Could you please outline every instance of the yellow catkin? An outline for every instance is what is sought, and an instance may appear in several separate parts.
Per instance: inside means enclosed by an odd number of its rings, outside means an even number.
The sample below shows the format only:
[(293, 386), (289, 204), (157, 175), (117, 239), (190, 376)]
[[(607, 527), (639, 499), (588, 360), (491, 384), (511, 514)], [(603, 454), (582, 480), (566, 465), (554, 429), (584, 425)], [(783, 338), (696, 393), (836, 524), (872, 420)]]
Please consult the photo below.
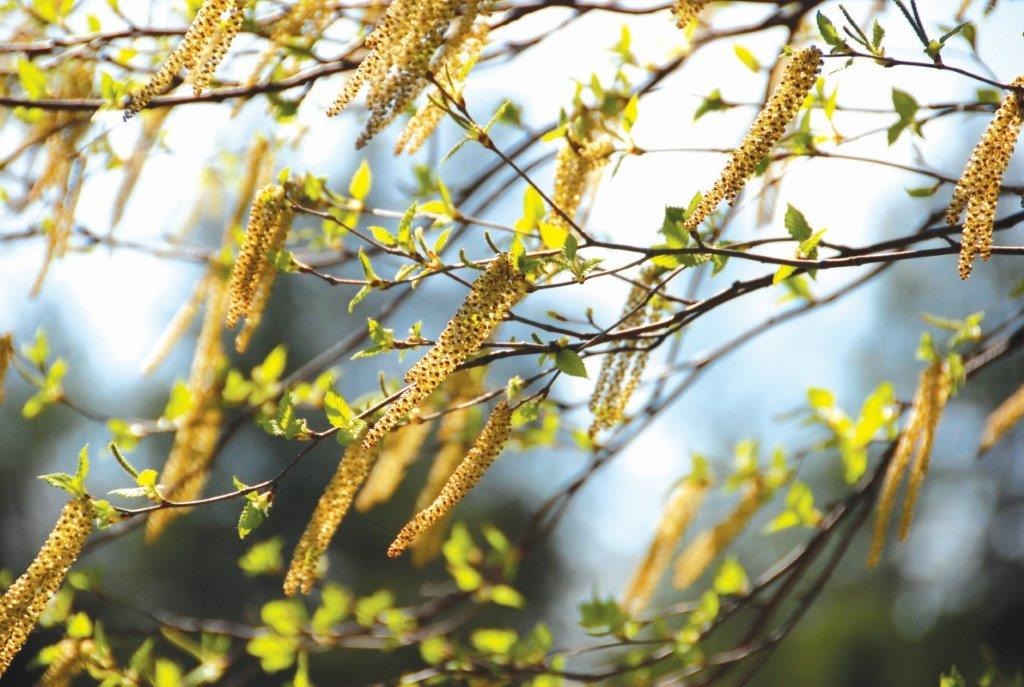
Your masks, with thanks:
[(868, 566), (875, 567), (880, 560), (886, 541), (889, 523), (894, 509), (898, 490), (916, 448), (915, 466), (913, 478), (917, 481), (912, 498), (909, 491), (904, 514), (907, 529), (916, 494), (928, 465), (935, 429), (949, 392), (941, 361), (935, 361), (922, 373), (911, 406), (906, 425), (898, 440), (884, 477), (876, 509), (876, 520), (868, 558)]
[(358, 490), (365, 480), (372, 466), (374, 457), (373, 451), (364, 448), (358, 436), (348, 445), (336, 471), (318, 502), (313, 514), (294, 552), (284, 583), (284, 593), (289, 596), (299, 593), (308, 594), (316, 581), (317, 566), (348, 510)]
[(469, 491), (477, 484), (498, 456), (510, 437), (512, 411), (505, 401), (501, 401), (494, 409), (472, 448), (455, 470), (431, 505), (418, 513), (402, 528), (388, 549), (387, 556), (394, 558), (400, 556), (416, 539), (420, 534), (444, 518)]
[(814, 46), (796, 52), (789, 58), (781, 83), (772, 94), (755, 120), (749, 132), (733, 153), (717, 180), (684, 223), (684, 227), (692, 233), (716, 208), (722, 201), (734, 201), (759, 164), (783, 136), (787, 127), (799, 110), (816, 81), (822, 60), (821, 51)]
[[(431, 70), (447, 94), (458, 98), (469, 71), (486, 45), (489, 27), (483, 3), (468, 3), (453, 32), (437, 55)], [(446, 110), (438, 104), (444, 102), (444, 93), (435, 88), (412, 117), (397, 140), (394, 149), (396, 155), (405, 152), (412, 154), (419, 150), (443, 119)]]
[(673, 551), (695, 518), (705, 497), (710, 483), (705, 470), (696, 468), (694, 473), (681, 481), (673, 490), (664, 509), (654, 537), (642, 562), (635, 572), (624, 593), (622, 605), (631, 615), (636, 616), (645, 610), (652, 599), (658, 583), (668, 569)]
[(56, 648), (56, 655), (38, 682), (36, 687), (69, 687), (74, 679), (85, 670), (89, 654), (96, 648), (91, 640), (69, 639), (60, 640)]
[(129, 118), (148, 106), (153, 97), (169, 90), (181, 69), (197, 70), (193, 78), (193, 86), (198, 94), (208, 84), (241, 24), (245, 0), (204, 0), (181, 41), (141, 90), (130, 97), (125, 112), (125, 118)]
[(283, 187), (277, 184), (269, 184), (258, 191), (254, 199), (243, 243), (233, 266), (229, 287), (230, 301), (226, 320), (228, 328), (234, 328), (242, 317), (246, 318), (248, 327), (244, 328), (236, 340), (236, 347), (241, 353), (245, 350), (269, 298), (277, 270), (271, 259), (271, 254), (284, 246), (291, 223), (291, 213)]
[[(612, 427), (622, 419), (625, 408), (639, 383), (649, 357), (649, 350), (626, 350), (605, 356), (589, 405), (590, 410), (594, 416), (589, 432), (592, 437), (602, 430)], [(641, 326), (659, 312), (654, 297), (644, 304), (651, 286), (656, 281), (657, 269), (647, 269), (642, 273), (630, 291), (620, 319), (622, 319), (621, 330)]]
[(981, 442), (981, 450), (986, 451), (990, 449), (1013, 427), (1024, 417), (1024, 385), (1022, 385), (992, 412), (987, 419)]
[(684, 28), (697, 19), (700, 13), (712, 0), (676, 0), (674, 5), (672, 11), (680, 28)]
[(380, 446), (380, 454), (355, 502), (356, 510), (364, 512), (379, 504), (388, 501), (398, 488), (405, 476), (408, 467), (415, 461), (424, 442), (430, 434), (432, 423), (413, 419), (407, 424), (385, 437)]
[(22, 647), (49, 600), (60, 587), (68, 570), (77, 558), (87, 537), (91, 531), (95, 512), (91, 501), (87, 498), (76, 498), (65, 506), (55, 526), (41, 549), (24, 574), (11, 585), (0, 599), (0, 677), (6, 671), (14, 657)]
[(557, 154), (552, 202), (565, 216), (553, 211), (549, 214), (548, 221), (569, 230), (570, 225), (564, 217), (574, 220), (584, 195), (595, 183), (600, 173), (607, 163), (614, 149), (611, 139), (603, 137), (598, 140), (576, 145), (568, 139)]
[(675, 564), (673, 583), (677, 589), (683, 589), (692, 585), (720, 554), (739, 536), (760, 507), (766, 495), (766, 490), (759, 480), (755, 480), (746, 487), (740, 501), (726, 518), (707, 530), (700, 533), (684, 548)]
[[(227, 293), (223, 279), (214, 275), (209, 286), (203, 323), (198, 339), (188, 382), (191, 404), (176, 433), (172, 447), (160, 478), (164, 496), (171, 501), (194, 500), (200, 496), (207, 480), (209, 467), (219, 435), (223, 417), (220, 400), (226, 358), (221, 337), (221, 327), (227, 307)], [(146, 540), (152, 543), (160, 536), (170, 521), (186, 512), (184, 508), (169, 508), (155, 511), (149, 516), (146, 526)]]
[[(1010, 161), (1024, 121), (1019, 98), (1014, 91), (1006, 96), (971, 155), (955, 188), (946, 215), (946, 221), (951, 225), (956, 225), (966, 207), (967, 215), (963, 227), (958, 268), (961, 278), (966, 280), (970, 275), (974, 260), (978, 255), (984, 260), (988, 260), (992, 243), (995, 216), (1003, 178)], [(1020, 77), (1013, 82), (1014, 87), (1024, 88), (1024, 77)]]
[(142, 130), (139, 138), (132, 152), (123, 165), (124, 175), (114, 202), (110, 223), (111, 227), (115, 227), (121, 220), (125, 209), (136, 186), (144, 166), (153, 148), (157, 141), (161, 130), (172, 109), (167, 108), (149, 114), (143, 118)]
[[(439, 447), (432, 463), (425, 482), (416, 499), (413, 510), (413, 515), (427, 508), (439, 494), (461, 460), (471, 448), (473, 438), (470, 431), (475, 408), (458, 406), (469, 403), (483, 392), (484, 368), (475, 368), (454, 373), (449, 379), (448, 406), (456, 408), (445, 413), (438, 422), (437, 441)], [(448, 530), (447, 525), (450, 517), (446, 516), (420, 535), (411, 547), (413, 565), (420, 567), (435, 559), (439, 555)]]
[(213, 277), (207, 274), (197, 282), (189, 296), (182, 304), (169, 321), (140, 366), (143, 375), (149, 375), (161, 365), (174, 347), (188, 330), (199, 311), (205, 299)]
[(0, 404), (2, 404), (5, 398), (5, 380), (7, 371), (14, 355), (13, 334), (9, 332), (0, 336)]
[(356, 143), (357, 147), (362, 147), (377, 133), (385, 127), (417, 97), (425, 85), (432, 59), (444, 40), (446, 31), (461, 9), (479, 6), (479, 0), (460, 2), (453, 0), (392, 0), (383, 16), (366, 40), (367, 54), (345, 84), (341, 93), (327, 111), (328, 116), (338, 115), (367, 85), (366, 108), (370, 116)]
[(466, 299), (440, 335), (437, 342), (425, 356), (406, 372), (405, 381), (413, 385), (402, 395), (389, 405), (383, 416), (376, 422), (367, 434), (365, 442), (367, 448), (373, 447), (407, 415), (414, 410), (463, 362), (478, 351), (483, 342), (491, 335), (512, 307), (525, 295), (528, 285), (509, 254), (503, 253), (495, 257), (484, 272), (474, 283)]
[(925, 371), (926, 396), (921, 410), (920, 435), (914, 460), (911, 465), (907, 492), (905, 497), (898, 538), (905, 540), (909, 534), (916, 502), (924, 479), (928, 471), (937, 427), (950, 394), (950, 383), (941, 361), (936, 361)]

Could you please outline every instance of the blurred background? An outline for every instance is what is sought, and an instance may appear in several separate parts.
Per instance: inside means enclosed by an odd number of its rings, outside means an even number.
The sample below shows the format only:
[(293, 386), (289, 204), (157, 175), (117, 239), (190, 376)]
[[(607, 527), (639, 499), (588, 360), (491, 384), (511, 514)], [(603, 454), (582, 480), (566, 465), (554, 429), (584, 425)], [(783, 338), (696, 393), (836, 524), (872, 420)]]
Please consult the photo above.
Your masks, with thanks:
[[(997, 255), (961, 284), (951, 256), (904, 262), (841, 301), (776, 329), (717, 364), (608, 467), (591, 480), (546, 545), (525, 564), (518, 581), (528, 608), (481, 618), (527, 629), (540, 619), (551, 626), (560, 647), (582, 642), (577, 606), (593, 594), (619, 595), (652, 534), (669, 484), (689, 470), (691, 452), (704, 452), (722, 477), (731, 469), (733, 445), (744, 438), (796, 452), (822, 435), (795, 416), (810, 386), (828, 387), (851, 413), (881, 381), (892, 381), (900, 398), (910, 398), (921, 366), (914, 356), (924, 313), (959, 318), (983, 309), (990, 328), (1021, 309), (1008, 295), (1021, 277), (1020, 265)], [(1024, 380), (1024, 357), (1018, 355), (987, 371), (953, 400), (943, 421), (913, 532), (907, 542), (889, 547), (882, 567), (868, 572), (862, 535), (818, 603), (766, 665), (756, 685), (926, 685), (955, 663), (965, 674), (978, 674), (990, 654), (1003, 669), (1024, 669), (1024, 431), (1015, 431), (982, 460), (976, 460), (977, 441), (985, 415)], [(153, 244), (182, 226), (199, 206), (201, 224), (188, 240), (215, 247), (232, 205), (243, 153), (257, 133), (299, 140), (278, 155), (278, 166), (325, 175), (332, 188), (343, 189), (363, 158), (373, 169), (372, 206), (403, 210), (416, 184), (413, 164), (428, 164), (454, 189), (493, 159), (472, 144), (438, 167), (438, 161), (461, 134), (450, 124), (414, 160), (392, 156), (393, 127), (362, 151), (353, 150), (360, 114), (329, 121), (322, 114), (342, 82), (337, 76), (316, 85), (289, 124), (272, 122), (261, 99), (248, 103), (235, 117), (225, 105), (194, 105), (174, 110), (118, 231), (118, 237)], [(125, 249), (77, 251), (55, 264), (39, 298), (26, 297), (44, 251), (39, 241), (0, 244), (0, 327), (26, 343), (44, 327), (53, 352), (69, 361), (66, 388), (81, 404), (118, 417), (158, 417), (174, 380), (186, 377), (192, 346), (186, 339), (154, 376), (141, 376), (140, 363), (201, 272), (199, 265)], [(136, 531), (87, 555), (79, 567), (103, 567), (107, 586), (133, 605), (196, 617), (257, 620), (260, 604), (280, 595), (279, 580), (242, 577), (235, 562), (252, 544), (236, 535), (237, 502), (208, 507), (176, 521), (158, 546), (148, 547)], [(519, 105), (526, 126), (543, 126), (570, 103), (576, 79), (611, 76), (610, 52), (627, 18), (639, 63), (661, 63), (681, 48), (681, 35), (665, 13), (630, 17), (594, 11), (554, 31), (570, 13), (555, 6), (498, 32), (494, 40), (515, 40), (550, 31), (550, 35), (511, 61), (486, 61), (473, 72), (465, 97), (480, 121), (507, 98)], [(71, 469), (83, 443), (93, 447), (93, 492), (124, 486), (122, 475), (102, 448), (110, 438), (106, 427), (55, 406), (31, 422), (19, 417), (30, 388), (11, 377), (0, 420), (0, 566), (20, 573), (53, 524), (63, 495), (36, 479), (38, 474)], [(742, 202), (730, 238), (780, 235), (786, 203), (794, 204), (835, 243), (862, 244), (908, 233), (948, 200), (948, 185), (930, 198), (913, 198), (904, 189), (931, 185), (931, 180), (873, 164), (820, 159), (790, 162), (774, 216), (766, 227), (755, 222), (756, 202)], [(754, 102), (763, 92), (766, 74), (749, 71), (733, 54), (737, 42), (770, 66), (786, 36), (775, 30), (706, 47), (640, 103), (635, 142), (649, 150), (735, 145), (754, 113), (742, 107), (692, 118), (703, 97), (718, 87), (727, 101)], [(597, 235), (642, 245), (655, 243), (665, 205), (680, 205), (713, 181), (724, 158), (709, 153), (654, 152), (627, 160), (603, 179), (586, 224)], [(331, 550), (329, 578), (362, 595), (387, 586), (406, 604), (448, 577), (440, 563), (421, 571), (382, 555), (391, 535), (404, 523), (428, 466), (419, 463), (391, 504), (347, 518)], [(382, 301), (372, 295), (350, 316), (345, 307), (353, 292), (298, 275), (283, 275), (249, 354), (233, 363), (246, 371), (280, 342), (288, 348), (288, 372), (358, 328)], [(456, 516), (470, 523), (491, 522), (513, 535), (535, 507), (585, 465), (585, 453), (563, 449), (506, 452)], [(894, 115), (838, 112), (834, 124), (845, 138), (882, 127), (883, 132), (843, 145), (844, 153), (919, 165), (956, 177), (989, 118), (975, 113), (946, 117), (887, 147), (884, 132)], [(891, 86), (908, 91), (922, 104), (973, 100), (977, 84), (953, 74), (829, 61), (826, 65), (827, 90), (838, 87), (840, 107), (891, 108)], [(1019, 75), (1024, 3), (1005, 1), (985, 19), (977, 6), (977, 55), (962, 39), (951, 40), (945, 59), (1007, 82)], [(324, 444), (282, 485), (270, 518), (252, 539), (282, 535), (289, 553), (337, 459), (338, 447)], [(784, 307), (779, 286), (718, 308), (688, 331), (681, 344), (693, 358)], [(248, 426), (217, 462), (208, 492), (228, 490), (232, 474), (252, 483), (273, 474), (293, 447)], [(325, 684), (363, 684), (417, 663), (415, 648), (392, 653), (341, 651), (313, 658), (313, 678)], [(621, 282), (604, 279), (530, 298), (521, 308), (539, 316), (551, 307), (577, 318), (590, 306), (607, 318), (617, 314), (626, 293)], [(456, 284), (431, 281), (390, 323), (398, 333), (422, 318), (425, 336), (435, 335), (463, 294)], [(767, 506), (735, 551), (753, 578), (809, 533), (804, 529), (762, 537), (760, 529), (780, 508)], [(85, 226), (105, 233), (120, 171), (90, 170), (76, 219)], [(819, 507), (845, 492), (839, 456), (819, 452), (803, 463), (799, 477), (814, 487)], [(402, 367), (390, 356), (341, 363), (338, 386), (349, 399), (372, 389), (382, 367), (394, 376)], [(897, 12), (883, 14), (888, 52), (918, 60), (921, 51)], [(755, 23), (771, 9), (738, 3), (715, 9), (707, 18), (719, 28)], [(121, 155), (129, 153), (140, 129), (138, 120), (122, 124), (116, 112), (97, 116)], [(722, 275), (702, 282), (703, 295), (766, 271), (754, 264), (734, 260)], [(159, 435), (142, 443), (131, 456), (138, 467), (161, 467), (171, 438)], [(476, 214), (511, 224), (520, 214), (521, 186)], [(590, 381), (562, 378), (555, 395), (574, 403), (588, 397)], [(835, 270), (821, 273), (812, 288), (823, 295), (861, 273)], [(923, 3), (933, 28), (950, 20), (960, 0)], [(697, 524), (712, 523), (731, 506), (731, 495), (718, 492)], [(492, 369), (489, 384), (533, 370), (532, 359)], [(138, 8), (140, 20), (181, 22), (155, 1)], [(17, 231), (32, 219), (0, 211), (0, 232)], [(110, 625), (140, 624), (140, 617), (115, 609)], [(494, 135), (507, 148), (523, 134), (504, 126)], [(1017, 156), (1006, 181), (1024, 182), (1024, 161)], [(0, 152), (21, 140), (8, 125), (0, 136)], [(859, 18), (874, 4), (852, 0), (846, 6)], [(534, 173), (543, 188), (552, 182), (550, 163)], [(665, 587), (655, 605), (687, 598)], [(1024, 233), (1002, 233), (999, 243), (1021, 245)], [(467, 253), (486, 249), (474, 237), (466, 241)], [(564, 418), (585, 426), (587, 415)], [(222, 175), (210, 185), (208, 168)], [(663, 369), (657, 356), (648, 373)]]

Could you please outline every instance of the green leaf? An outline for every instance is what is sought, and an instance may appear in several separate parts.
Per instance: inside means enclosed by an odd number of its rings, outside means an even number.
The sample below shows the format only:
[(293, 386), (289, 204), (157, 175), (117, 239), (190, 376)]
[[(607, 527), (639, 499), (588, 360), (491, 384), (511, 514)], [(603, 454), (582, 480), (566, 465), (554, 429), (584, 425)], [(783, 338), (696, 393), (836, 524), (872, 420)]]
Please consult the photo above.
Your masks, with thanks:
[(163, 412), (163, 417), (172, 421), (176, 420), (186, 415), (191, 408), (193, 403), (192, 394), (187, 384), (181, 380), (177, 380), (171, 391)]
[(307, 621), (307, 616), (305, 608), (302, 602), (295, 599), (289, 600), (273, 600), (263, 605), (260, 613), (261, 621), (279, 635), (286, 636), (295, 636), (299, 634)]
[(829, 45), (833, 47), (840, 47), (844, 45), (844, 41), (841, 38), (838, 31), (832, 21), (825, 15), (822, 12), (818, 11), (816, 16), (818, 28), (823, 40)]
[(797, 267), (792, 265), (780, 265), (773, 277), (772, 285), (776, 285), (790, 277), (797, 269)]
[(261, 364), (253, 368), (251, 375), (253, 381), (260, 386), (267, 386), (272, 384), (279, 380), (286, 367), (287, 361), (287, 349), (285, 345), (280, 344), (271, 350)]
[(695, 112), (692, 121), (696, 121), (709, 112), (725, 110), (733, 107), (725, 103), (721, 95), (720, 89), (716, 89), (703, 99), (700, 105)]
[(263, 575), (275, 575), (283, 569), (283, 560), (282, 555), (284, 540), (278, 536), (264, 541), (255, 543), (250, 549), (237, 560), (240, 568), (247, 576), (252, 577)]
[(361, 598), (356, 602), (355, 609), (356, 622), (365, 627), (371, 626), (375, 623), (378, 616), (385, 611), (393, 607), (394, 603), (394, 597), (391, 591), (385, 590), (379, 590), (370, 596)]
[(518, 635), (514, 630), (502, 629), (480, 629), (473, 632), (470, 639), (472, 645), (480, 651), (486, 653), (501, 656), (507, 655), (512, 647), (518, 639)]
[(348, 189), (349, 196), (360, 201), (364, 200), (370, 192), (372, 184), (372, 176), (370, 168), (367, 161), (363, 160), (358, 167), (351, 180)]
[(525, 602), (522, 594), (510, 586), (502, 584), (498, 584), (490, 589), (490, 599), (496, 604), (516, 608), (522, 608)]
[(238, 523), (237, 528), (238, 534), (240, 539), (245, 539), (249, 534), (260, 526), (264, 521), (266, 517), (265, 513), (252, 501), (246, 500), (243, 506)]
[(20, 85), (28, 97), (33, 100), (41, 99), (47, 97), (46, 78), (45, 73), (35, 63), (20, 57), (17, 64), (17, 71)]
[(757, 58), (746, 48), (740, 44), (734, 44), (734, 51), (739, 60), (749, 69), (755, 73), (759, 72), (761, 68), (761, 65)]
[(328, 633), (333, 625), (344, 620), (351, 613), (353, 599), (352, 594), (338, 584), (328, 583), (321, 592), (321, 604), (314, 613), (311, 625), (314, 631), (320, 633)]
[(555, 365), (557, 369), (569, 375), (577, 377), (587, 378), (588, 376), (584, 363), (578, 354), (574, 351), (567, 348), (562, 348), (555, 355)]
[(785, 226), (792, 238), (800, 242), (804, 241), (811, 237), (813, 231), (802, 212), (790, 204), (787, 209), (784, 219)]
[(93, 631), (93, 624), (89, 617), (82, 611), (71, 616), (68, 620), (66, 626), (66, 631), (69, 638), (76, 639), (84, 639), (90, 637)]
[(714, 590), (720, 595), (730, 595), (746, 593), (749, 589), (749, 581), (746, 572), (734, 557), (729, 557), (723, 562), (715, 576), (713, 584)]
[(288, 637), (271, 634), (258, 635), (247, 643), (246, 650), (249, 654), (259, 659), (263, 671), (267, 673), (279, 672), (289, 667), (294, 663), (296, 653), (300, 646), (300, 640), (295, 637)]
[(546, 248), (553, 249), (561, 249), (569, 235), (568, 229), (559, 224), (547, 222), (540, 222), (538, 226), (541, 239)]

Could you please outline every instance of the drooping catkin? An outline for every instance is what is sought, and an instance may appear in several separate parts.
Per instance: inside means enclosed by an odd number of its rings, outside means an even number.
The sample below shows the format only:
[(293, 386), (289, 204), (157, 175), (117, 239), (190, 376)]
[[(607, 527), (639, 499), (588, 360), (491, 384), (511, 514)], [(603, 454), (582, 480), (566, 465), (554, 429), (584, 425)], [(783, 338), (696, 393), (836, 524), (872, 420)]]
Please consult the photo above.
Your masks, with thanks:
[[(431, 66), (431, 71), (446, 93), (458, 98), (470, 70), (483, 50), (489, 31), (486, 12), (488, 3), (471, 1), (466, 7), (450, 37), (446, 40)], [(430, 136), (444, 117), (445, 109), (438, 104), (444, 102), (445, 94), (435, 87), (428, 95), (427, 99), (414, 114), (397, 140), (394, 148), (396, 155), (405, 152), (411, 154), (416, 152)]]
[(364, 512), (379, 504), (388, 501), (398, 488), (404, 478), (409, 465), (415, 461), (423, 444), (429, 435), (433, 424), (428, 421), (421, 421), (414, 415), (407, 424), (385, 437), (380, 444), (380, 454), (355, 502), (356, 510)]
[(424, 87), (434, 54), (443, 43), (446, 31), (459, 12), (476, 12), (481, 0), (462, 2), (455, 0), (392, 0), (382, 18), (366, 40), (367, 54), (345, 84), (341, 93), (327, 111), (328, 116), (338, 115), (367, 85), (366, 108), (371, 115), (356, 143), (357, 147), (362, 147), (377, 133), (385, 127), (417, 97)]
[(675, 4), (672, 9), (673, 14), (676, 18), (677, 24), (680, 28), (684, 28), (697, 19), (699, 14), (712, 0), (676, 0)]
[(141, 134), (132, 152), (123, 165), (124, 173), (112, 210), (110, 224), (111, 228), (115, 227), (120, 221), (154, 145), (158, 140), (160, 132), (172, 108), (166, 108), (152, 113), (144, 117)]
[(387, 551), (387, 555), (392, 558), (400, 556), (417, 538), (420, 534), (444, 518), (471, 489), (476, 486), (503, 449), (511, 434), (512, 410), (504, 400), (495, 407), (471, 449), (446, 482), (440, 493), (428, 507), (415, 515), (399, 532)]
[[(413, 515), (427, 508), (439, 494), (461, 460), (472, 447), (471, 423), (475, 409), (471, 407), (457, 407), (469, 403), (483, 392), (484, 368), (475, 368), (454, 373), (448, 380), (448, 407), (453, 409), (444, 414), (438, 422), (437, 441), (439, 447), (432, 463), (425, 482), (416, 499), (413, 510)], [(439, 555), (448, 530), (450, 515), (444, 517), (420, 535), (410, 548), (414, 566), (421, 567)]]
[(694, 583), (711, 564), (742, 532), (764, 501), (767, 491), (759, 479), (755, 479), (746, 486), (739, 502), (727, 517), (709, 529), (700, 533), (684, 548), (676, 562), (673, 579), (674, 586), (678, 589), (684, 589)]
[(716, 208), (722, 201), (734, 201), (759, 164), (783, 136), (787, 127), (799, 110), (816, 81), (822, 60), (821, 50), (812, 46), (793, 53), (789, 59), (781, 82), (756, 118), (749, 132), (734, 151), (718, 179), (683, 224), (692, 233)]
[(981, 440), (980, 450), (985, 451), (990, 449), (1012, 428), (1024, 417), (1024, 384), (1007, 398), (988, 416)]
[(6, 671), (14, 657), (22, 647), (49, 600), (60, 587), (68, 570), (77, 558), (86, 539), (91, 531), (95, 511), (90, 499), (82, 497), (73, 499), (64, 507), (58, 520), (43, 546), (24, 574), (11, 585), (0, 599), (0, 677)]
[(904, 506), (903, 521), (901, 528), (901, 538), (905, 538), (909, 528), (916, 497), (928, 467), (936, 427), (941, 417), (949, 392), (948, 380), (941, 360), (936, 360), (921, 374), (905, 427), (898, 440), (886, 470), (878, 500), (875, 526), (867, 563), (871, 568), (878, 564), (885, 545), (889, 523), (894, 508), (898, 490), (915, 450), (911, 479)]
[(277, 184), (270, 184), (260, 189), (255, 195), (243, 243), (235, 260), (229, 285), (230, 301), (226, 320), (228, 328), (234, 328), (242, 317), (246, 318), (246, 325), (236, 339), (236, 349), (244, 353), (253, 332), (260, 321), (276, 277), (277, 269), (272, 260), (272, 253), (281, 249), (286, 241), (291, 222), (291, 211), (288, 205), (284, 187)]
[[(1005, 98), (973, 151), (955, 188), (946, 216), (947, 224), (956, 225), (966, 207), (967, 215), (963, 227), (958, 268), (962, 280), (969, 278), (975, 257), (979, 256), (984, 260), (989, 260), (995, 219), (1002, 180), (1009, 164), (1024, 121), (1020, 99), (1015, 91), (1011, 91)], [(1012, 83), (1015, 88), (1024, 88), (1024, 77), (1019, 77)]]
[(129, 99), (125, 112), (126, 119), (146, 108), (154, 96), (164, 93), (169, 89), (182, 69), (191, 71), (195, 94), (201, 94), (210, 81), (241, 25), (246, 0), (204, 0), (181, 41), (143, 88)]
[[(207, 480), (210, 464), (220, 431), (223, 418), (220, 401), (226, 357), (221, 336), (221, 326), (226, 312), (228, 299), (225, 280), (215, 273), (208, 288), (207, 299), (203, 322), (197, 342), (188, 383), (191, 400), (189, 409), (180, 423), (170, 452), (160, 477), (164, 497), (172, 501), (194, 500), (200, 496)], [(146, 541), (153, 542), (160, 536), (170, 521), (186, 512), (184, 508), (167, 508), (151, 512), (146, 525)]]
[(217, 278), (209, 273), (201, 278), (193, 288), (190, 294), (168, 322), (164, 329), (140, 366), (143, 375), (149, 375), (162, 364), (173, 348), (180, 340), (191, 325), (206, 298), (211, 282)]
[(13, 334), (8, 332), (0, 336), (0, 404), (2, 404), (5, 398), (5, 380), (7, 371), (14, 355)]
[(566, 219), (574, 220), (582, 200), (588, 189), (594, 185), (614, 150), (613, 141), (607, 137), (602, 137), (595, 140), (577, 144), (567, 138), (566, 142), (557, 154), (552, 202), (565, 216), (553, 211), (549, 213), (548, 221), (569, 230), (571, 225)]
[(60, 641), (56, 647), (56, 655), (38, 682), (36, 687), (69, 687), (74, 679), (85, 670), (88, 656), (95, 648), (92, 640), (67, 638)]
[(501, 322), (512, 307), (525, 295), (528, 284), (509, 254), (503, 253), (495, 257), (473, 285), (465, 300), (438, 338), (437, 342), (424, 357), (406, 372), (405, 381), (413, 385), (386, 409), (384, 414), (369, 431), (364, 442), (368, 448), (374, 446), (408, 414), (418, 407), (459, 365), (475, 353)]
[(356, 437), (347, 447), (336, 471), (319, 500), (312, 516), (294, 552), (284, 583), (284, 593), (289, 596), (299, 593), (308, 594), (315, 583), (317, 566), (370, 470), (374, 460), (374, 451), (364, 447), (360, 437)]
[(680, 481), (673, 490), (665, 506), (654, 537), (643, 560), (634, 573), (623, 596), (622, 607), (634, 617), (644, 611), (652, 599), (659, 581), (669, 567), (673, 551), (686, 532), (698, 512), (710, 485), (706, 469), (697, 466), (692, 474)]
[(927, 380), (927, 398), (922, 408), (921, 433), (914, 460), (911, 465), (907, 492), (905, 497), (899, 533), (899, 538), (904, 541), (909, 533), (917, 500), (924, 478), (928, 472), (936, 431), (950, 394), (950, 381), (941, 362), (937, 361), (926, 370)]
[[(626, 350), (606, 355), (588, 406), (594, 417), (588, 434), (592, 437), (602, 430), (610, 428), (620, 421), (630, 398), (639, 384), (651, 351), (645, 350)], [(656, 280), (658, 270), (654, 267), (643, 271), (631, 289), (622, 313), (620, 329), (628, 329), (642, 325), (655, 317), (659, 311), (658, 298), (648, 299), (649, 290)]]

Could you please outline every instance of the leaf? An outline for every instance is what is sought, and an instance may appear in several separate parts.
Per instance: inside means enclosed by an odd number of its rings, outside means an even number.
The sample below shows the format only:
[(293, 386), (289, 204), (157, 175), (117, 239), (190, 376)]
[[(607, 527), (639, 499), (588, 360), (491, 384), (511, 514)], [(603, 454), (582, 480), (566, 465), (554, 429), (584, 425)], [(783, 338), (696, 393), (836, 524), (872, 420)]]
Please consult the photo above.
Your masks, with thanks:
[(500, 605), (515, 608), (522, 608), (525, 602), (522, 594), (510, 586), (502, 584), (498, 584), (490, 589), (490, 598), (493, 603)]
[(370, 192), (372, 184), (372, 174), (368, 162), (364, 159), (360, 164), (353, 176), (349, 184), (348, 191), (350, 197), (360, 201), (364, 200)]
[(253, 501), (246, 500), (243, 506), (238, 523), (237, 529), (240, 539), (244, 539), (264, 522), (266, 515)]
[(790, 277), (797, 269), (797, 267), (792, 265), (780, 265), (773, 277), (772, 285), (776, 285)]
[(784, 219), (785, 226), (792, 238), (800, 242), (802, 242), (811, 237), (813, 231), (802, 212), (790, 204), (787, 209)]
[(324, 397), (324, 407), (328, 421), (333, 427), (343, 428), (348, 426), (355, 415), (344, 398), (332, 389), (327, 390)]
[(480, 651), (490, 654), (502, 656), (507, 654), (518, 639), (518, 635), (514, 630), (502, 629), (480, 629), (473, 632), (470, 639), (472, 645)]
[(734, 557), (729, 557), (723, 562), (715, 576), (713, 584), (714, 590), (720, 595), (730, 595), (746, 593), (749, 589), (749, 581), (746, 573), (744, 569)]
[(268, 673), (278, 672), (291, 666), (295, 660), (295, 655), (300, 645), (300, 640), (295, 637), (284, 637), (272, 634), (264, 634), (254, 638), (247, 643), (246, 650), (249, 654), (259, 659), (262, 670)]
[(555, 354), (555, 365), (557, 369), (569, 375), (577, 377), (587, 378), (588, 376), (584, 363), (578, 354), (574, 351), (564, 347)]
[(561, 249), (569, 235), (569, 231), (562, 225), (546, 222), (540, 222), (538, 226), (541, 239), (546, 247), (552, 249)]
[(692, 121), (696, 121), (709, 112), (725, 110), (733, 107), (726, 104), (723, 100), (719, 89), (716, 89), (703, 99), (700, 105), (695, 112)]
[(261, 621), (279, 635), (286, 636), (294, 636), (299, 634), (308, 619), (305, 608), (301, 601), (295, 600), (273, 600), (263, 605), (260, 612)]
[(636, 121), (638, 114), (638, 104), (639, 94), (634, 94), (627, 103), (622, 112), (623, 127), (626, 132), (630, 132)]
[(749, 69), (755, 73), (759, 72), (761, 68), (761, 65), (757, 58), (746, 48), (740, 44), (734, 44), (734, 51), (739, 60)]
[(818, 28), (823, 40), (832, 47), (842, 47), (844, 43), (832, 21), (820, 11), (818, 11), (816, 17)]
[(172, 421), (179, 419), (188, 413), (192, 406), (193, 401), (191, 392), (186, 383), (179, 379), (172, 388), (171, 392), (163, 412), (163, 417)]
[(20, 57), (17, 64), (17, 71), (20, 85), (28, 97), (33, 100), (41, 99), (47, 96), (46, 79), (46, 75), (35, 63)]
[(283, 567), (283, 561), (282, 554), (284, 542), (283, 538), (278, 536), (264, 541), (255, 543), (250, 549), (237, 560), (240, 568), (247, 576), (252, 577), (260, 575), (273, 575), (281, 571)]

